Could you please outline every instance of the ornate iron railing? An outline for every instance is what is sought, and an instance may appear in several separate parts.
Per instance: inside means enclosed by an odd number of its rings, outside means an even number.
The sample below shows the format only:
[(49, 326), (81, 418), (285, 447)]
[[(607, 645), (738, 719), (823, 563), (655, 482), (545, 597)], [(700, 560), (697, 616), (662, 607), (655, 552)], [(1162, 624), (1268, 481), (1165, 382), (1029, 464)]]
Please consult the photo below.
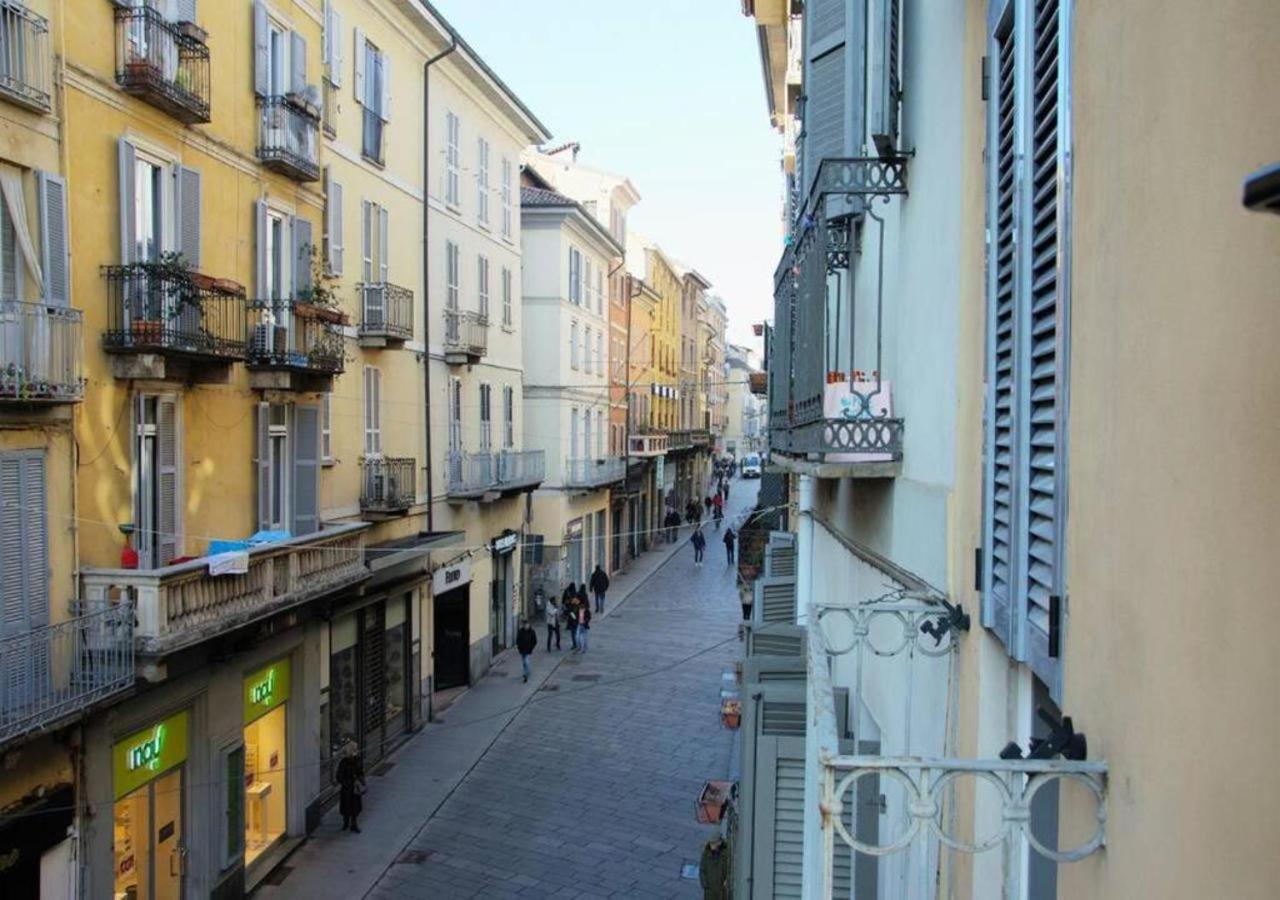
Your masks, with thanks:
[(0, 639), (0, 743), (66, 719), (84, 711), (108, 697), (129, 688), (134, 683), (134, 610), (127, 601), (53, 624), (32, 629)]
[(295, 300), (251, 300), (246, 303), (250, 322), (248, 342), (247, 363), (250, 368), (291, 370), (331, 375), (341, 373), (345, 364), (344, 336), (341, 328), (346, 318), (336, 311)]
[(79, 402), (84, 396), (82, 333), (83, 313), (77, 309), (11, 300), (0, 301), (0, 401), (55, 403)]
[(108, 326), (103, 335), (104, 350), (116, 353), (146, 352), (243, 361), (246, 356), (246, 304), (243, 288), (237, 284), (159, 264), (136, 263), (102, 268), (108, 289)]
[(257, 157), (268, 167), (298, 181), (304, 182), (317, 181), (320, 176), (318, 149), (319, 114), (293, 97), (276, 95), (260, 99), (260, 132)]
[(635, 457), (653, 457), (665, 454), (669, 448), (669, 435), (665, 432), (634, 432), (629, 435), (629, 455)]
[(668, 451), (691, 449), (694, 445), (694, 432), (690, 430), (681, 430), (668, 432)]
[(887, 457), (894, 461), (902, 460), (903, 419), (890, 417), (879, 418), (870, 417), (862, 419), (821, 419), (790, 428), (780, 427), (772, 430), (771, 444), (773, 449), (789, 454), (826, 456), (830, 454), (843, 454), (868, 455), (866, 461), (875, 461), (879, 457)]
[(14, 0), (0, 0), (0, 92), (11, 101), (38, 112), (50, 112), (52, 87), (48, 20)]
[(359, 332), (361, 336), (378, 337), (400, 340), (412, 339), (413, 332), (413, 292), (409, 289), (387, 282), (357, 284), (357, 289), (360, 293), (362, 316)]
[(545, 452), (541, 450), (523, 451), (508, 451), (469, 453), (462, 451), (451, 451), (447, 457), (448, 494), (453, 498), (473, 499), (487, 493), (514, 490), (539, 484), (545, 477)]
[(454, 363), (463, 363), (480, 359), (487, 353), (487, 343), (489, 324), (488, 317), (477, 312), (445, 308), (445, 327), (444, 348), (447, 361)]
[(210, 56), (204, 32), (193, 23), (168, 21), (154, 6), (141, 4), (134, 6), (117, 6), (115, 11), (116, 81), (125, 91), (146, 101), (186, 124), (211, 122), (210, 94)]
[(563, 482), (566, 488), (595, 488), (621, 481), (626, 475), (626, 460), (618, 456), (606, 458), (569, 458), (564, 461), (565, 466)]
[(369, 576), (363, 560), (367, 523), (350, 523), (279, 542), (248, 549), (247, 572), (210, 575), (208, 557), (153, 569), (81, 569), (82, 592), (90, 612), (106, 608), (116, 599), (132, 600), (136, 611), (135, 643), (138, 654), (161, 655), (195, 644), (284, 609), (351, 586)]
[(416, 459), (410, 458), (366, 457), (363, 462), (362, 490), (360, 504), (363, 513), (391, 513), (407, 511), (416, 500)]

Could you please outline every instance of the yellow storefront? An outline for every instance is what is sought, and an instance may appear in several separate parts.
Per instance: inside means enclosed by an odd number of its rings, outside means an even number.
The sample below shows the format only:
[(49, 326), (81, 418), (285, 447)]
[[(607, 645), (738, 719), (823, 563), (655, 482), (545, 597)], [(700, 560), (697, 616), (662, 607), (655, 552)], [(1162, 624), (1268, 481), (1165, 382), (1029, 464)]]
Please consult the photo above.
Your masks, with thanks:
[(255, 671), (244, 678), (244, 735), (243, 755), (245, 864), (247, 869), (264, 852), (276, 844), (287, 832), (288, 818), (287, 793), (288, 785), (287, 734), (288, 706), (291, 688), (291, 666), (288, 658), (282, 658)]
[(185, 865), (184, 824), (184, 774), (188, 751), (189, 711), (183, 710), (129, 736), (113, 745), (113, 846), (115, 862), (114, 897), (140, 900), (181, 898)]

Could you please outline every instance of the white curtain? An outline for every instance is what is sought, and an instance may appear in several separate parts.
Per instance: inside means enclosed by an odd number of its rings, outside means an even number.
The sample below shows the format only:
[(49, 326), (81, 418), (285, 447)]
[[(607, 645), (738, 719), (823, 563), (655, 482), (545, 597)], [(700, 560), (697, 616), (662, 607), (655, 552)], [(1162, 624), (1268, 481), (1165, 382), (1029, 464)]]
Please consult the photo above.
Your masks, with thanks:
[(39, 296), (44, 297), (44, 287), (42, 270), (35, 250), (27, 218), (22, 176), (20, 170), (10, 164), (0, 164), (0, 190), (3, 194), (5, 205), (12, 223), (16, 239)]

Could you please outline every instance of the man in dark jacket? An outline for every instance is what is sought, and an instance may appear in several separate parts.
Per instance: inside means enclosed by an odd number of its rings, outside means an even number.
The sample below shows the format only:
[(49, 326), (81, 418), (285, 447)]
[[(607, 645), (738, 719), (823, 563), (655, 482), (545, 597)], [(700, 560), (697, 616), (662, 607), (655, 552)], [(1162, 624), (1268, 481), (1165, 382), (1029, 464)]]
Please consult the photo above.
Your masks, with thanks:
[(521, 620), (516, 637), (516, 646), (521, 658), (523, 679), (527, 684), (531, 671), (531, 654), (538, 644), (538, 636), (527, 620)]
[(727, 565), (733, 565), (734, 561), (736, 536), (731, 526), (726, 531), (723, 538), (726, 550), (727, 561)]
[(595, 610), (598, 614), (605, 610), (606, 595), (610, 582), (608, 576), (598, 563), (589, 581), (589, 586), (595, 598)]
[(695, 565), (701, 567), (703, 559), (703, 554), (706, 544), (706, 539), (699, 527), (695, 527), (690, 540), (694, 549)]

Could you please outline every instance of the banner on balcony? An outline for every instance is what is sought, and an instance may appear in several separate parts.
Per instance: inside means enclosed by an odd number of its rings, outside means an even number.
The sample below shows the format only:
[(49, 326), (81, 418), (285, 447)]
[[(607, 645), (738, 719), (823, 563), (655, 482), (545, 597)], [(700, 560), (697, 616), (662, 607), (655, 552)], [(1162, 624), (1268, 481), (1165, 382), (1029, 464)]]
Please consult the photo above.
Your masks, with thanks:
[[(889, 380), (881, 380), (878, 389), (875, 381), (837, 382), (826, 384), (824, 394), (824, 418), (828, 420), (838, 420), (850, 422), (867, 421), (889, 417), (893, 415)], [(893, 462), (893, 453), (867, 452), (849, 453), (828, 453), (826, 457), (827, 462), (846, 463)]]

